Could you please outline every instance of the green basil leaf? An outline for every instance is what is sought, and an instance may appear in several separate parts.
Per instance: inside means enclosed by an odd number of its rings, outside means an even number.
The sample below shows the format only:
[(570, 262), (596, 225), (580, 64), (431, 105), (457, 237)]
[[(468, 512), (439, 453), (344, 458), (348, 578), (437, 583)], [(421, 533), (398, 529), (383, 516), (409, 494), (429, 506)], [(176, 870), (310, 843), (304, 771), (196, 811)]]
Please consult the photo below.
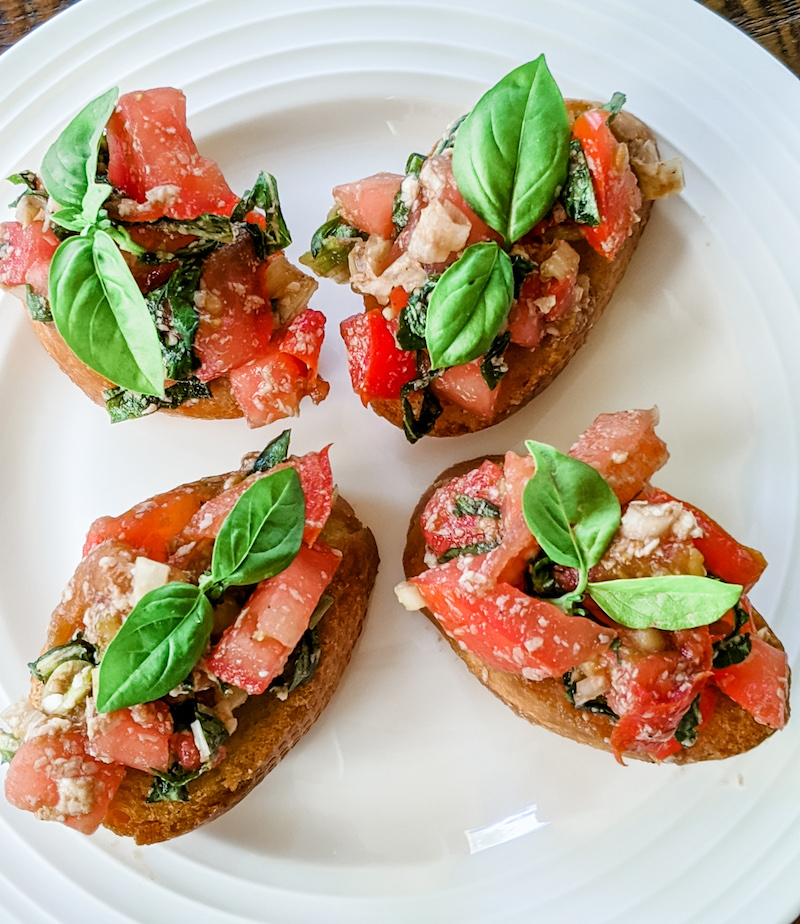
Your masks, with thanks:
[(247, 223), (246, 226), (255, 243), (257, 256), (262, 260), (272, 254), (285, 249), (292, 241), (281, 210), (277, 182), (272, 175), (261, 172), (252, 190), (247, 191), (234, 209), (230, 220), (237, 222), (245, 221), (247, 215), (254, 209), (260, 209), (265, 213), (266, 227), (262, 228), (260, 224)]
[(504, 354), (511, 341), (511, 332), (507, 330), (496, 337), (482, 358), (480, 365), (480, 370), (482, 377), (490, 389), (494, 390), (508, 371), (508, 366), (504, 358)]
[(511, 257), (514, 280), (514, 300), (519, 298), (522, 286), (528, 275), (538, 268), (538, 264), (526, 258), (519, 254), (512, 254)]
[(41, 655), (33, 662), (28, 663), (28, 667), (32, 676), (42, 682), (46, 682), (52, 674), (62, 663), (72, 660), (84, 661), (93, 665), (97, 664), (96, 648), (84, 638), (82, 634), (78, 633), (75, 638), (64, 644), (48, 650)]
[(620, 112), (625, 104), (626, 100), (626, 95), (620, 92), (615, 92), (609, 102), (600, 107), (602, 109), (609, 112), (611, 114), (610, 118), (612, 118)]
[(213, 625), (213, 607), (196, 585), (172, 582), (147, 593), (136, 605), (106, 650), (100, 664), (96, 705), (98, 712), (107, 712), (162, 698), (180, 683), (191, 671), (199, 659), (209, 639)]
[(176, 769), (165, 772), (154, 772), (150, 790), (145, 800), (147, 804), (166, 802), (187, 802), (190, 798), (187, 783), (201, 775), (201, 770), (191, 771), (183, 769), (180, 764), (175, 764)]
[(44, 297), (36, 294), (30, 286), (26, 284), (26, 307), (32, 320), (44, 322), (52, 322), (53, 319), (48, 300)]
[(91, 226), (92, 222), (87, 220), (84, 215), (82, 209), (78, 207), (66, 206), (53, 213), (51, 219), (54, 224), (59, 227), (70, 231), (74, 231), (79, 233)]
[(601, 223), (601, 219), (590, 171), (579, 139), (572, 139), (570, 143), (570, 150), (567, 180), (560, 196), (561, 201), (568, 216), (578, 223), (592, 227), (596, 227)]
[(294, 468), (284, 468), (257, 480), (241, 496), (221, 527), (214, 546), (210, 578), (216, 584), (235, 585), (254, 584), (280, 573), (293, 561), (301, 545), (305, 522), (305, 500), (299, 477)]
[(548, 557), (558, 564), (576, 568), (585, 575), (589, 569), (598, 563), (619, 526), (621, 518), (619, 502), (608, 484), (597, 471), (587, 464), (562, 454), (549, 445), (526, 440), (526, 446), (536, 462), (535, 474), (527, 483), (523, 492), (523, 514), (529, 528)]
[(485, 499), (464, 494), (459, 494), (454, 497), (453, 513), (458, 517), (468, 516), (487, 517), (496, 519), (500, 517), (501, 513), (500, 507)]
[(397, 342), (401, 349), (412, 351), (426, 348), (425, 333), (426, 319), (430, 297), (441, 276), (432, 274), (423, 285), (415, 289), (409, 294), (408, 303), (399, 314), (398, 319)]
[(528, 563), (525, 576), (525, 592), (531, 596), (547, 598), (554, 598), (563, 595), (563, 590), (555, 579), (554, 562), (545, 555), (541, 555)]
[[(401, 188), (394, 196), (391, 215), (393, 224), (398, 232), (406, 226), (409, 216), (409, 206), (407, 205)], [(426, 157), (422, 154), (412, 153), (407, 160), (405, 171), (406, 177), (413, 176), (418, 177)]]
[(266, 471), (286, 460), (291, 436), (291, 430), (286, 429), (277, 437), (270, 442), (259, 455), (250, 471), (254, 473)]
[(512, 266), (508, 255), (493, 241), (473, 244), (465, 250), (461, 257), (445, 271), (431, 294), (427, 312), (425, 336), (432, 367), (443, 368), (464, 364), (484, 354), (490, 346), (507, 316), (512, 303), (514, 287)]
[(566, 698), (573, 707), (587, 711), (594, 714), (604, 715), (611, 719), (615, 722), (619, 720), (619, 716), (609, 707), (605, 696), (601, 695), (594, 699), (585, 702), (578, 707), (575, 703), (575, 694), (577, 685), (573, 678), (573, 671), (571, 670), (562, 675), (562, 681)]
[(78, 209), (89, 223), (95, 220), (101, 206), (111, 191), (111, 185), (95, 183), (99, 143), (104, 129), (112, 113), (119, 94), (118, 88), (114, 87), (91, 102), (71, 121), (44, 156), (41, 171), (44, 183), (50, 196), (61, 205)]
[(694, 745), (696, 741), (699, 727), (702, 717), (700, 709), (700, 699), (698, 695), (693, 701), (690, 707), (681, 719), (675, 732), (674, 737), (682, 747), (688, 748)]
[(339, 283), (347, 282), (349, 278), (348, 258), (350, 252), (356, 241), (365, 239), (369, 236), (345, 222), (337, 213), (318, 228), (312, 237), (309, 251), (299, 258), (299, 262), (308, 267), (316, 274), (323, 277), (330, 278)]
[(453, 170), (458, 188), (473, 210), (509, 243), (520, 239), (548, 213), (566, 179), (570, 130), (566, 108), (561, 94), (547, 67), (543, 55), (535, 60), (516, 68), (483, 96), (457, 131), (453, 157)]
[(436, 156), (453, 147), (460, 128), (469, 114), (465, 114), (459, 118), (447, 128), (433, 149), (431, 156)]
[(487, 541), (474, 543), (466, 546), (456, 547), (452, 547), (437, 558), (437, 564), (445, 563), (457, 557), (464, 555), (471, 555), (476, 556), (492, 550), (499, 545), (499, 540), (497, 541)]
[(30, 192), (39, 193), (42, 191), (38, 189), (37, 175), (31, 171), (21, 171), (6, 177), (6, 181), (15, 185), (25, 185)]
[(145, 395), (119, 388), (105, 390), (103, 394), (106, 409), (113, 424), (146, 416), (161, 409), (173, 409), (190, 400), (206, 399), (211, 397), (211, 390), (207, 385), (194, 377), (173, 384), (166, 388), (164, 397)]
[(187, 380), (199, 363), (193, 352), (194, 339), (199, 323), (199, 314), (193, 298), (199, 287), (204, 267), (203, 261), (194, 257), (181, 263), (164, 285), (146, 295), (145, 300), (159, 336), (166, 377), (175, 380)]
[(741, 585), (727, 584), (711, 578), (689, 575), (667, 575), (654, 577), (614, 580), (588, 584), (588, 591), (593, 600), (615, 621), (629, 628), (640, 629), (652, 627), (672, 631), (699, 627), (714, 622), (737, 603), (743, 589)]
[(60, 244), (54, 255), (50, 269), (50, 302), (55, 325), (67, 344), (81, 361), (120, 387), (143, 394), (164, 396), (164, 371), (159, 340), (144, 299), (117, 247), (104, 231), (99, 230), (89, 237), (71, 237)]
[[(408, 441), (413, 444), (429, 432), (434, 426), (443, 409), (441, 403), (428, 387), (434, 379), (440, 375), (443, 370), (430, 370), (402, 386), (400, 390), (401, 403), (403, 414), (403, 426), (405, 435)], [(411, 396), (421, 391), (422, 397), (419, 412), (415, 413), (411, 400)]]
[(720, 669), (740, 663), (748, 657), (752, 649), (752, 645), (749, 633), (729, 635), (713, 645), (713, 665), (714, 669)]
[(14, 755), (21, 745), (22, 741), (18, 739), (13, 735), (0, 731), (0, 764), (10, 763)]

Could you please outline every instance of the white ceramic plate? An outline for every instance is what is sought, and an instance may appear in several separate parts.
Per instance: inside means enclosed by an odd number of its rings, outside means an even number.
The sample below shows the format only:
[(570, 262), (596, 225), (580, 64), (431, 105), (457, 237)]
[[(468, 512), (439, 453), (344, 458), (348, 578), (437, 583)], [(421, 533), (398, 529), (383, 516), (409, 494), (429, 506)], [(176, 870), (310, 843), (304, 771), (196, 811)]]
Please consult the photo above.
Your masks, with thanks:
[[(683, 197), (660, 204), (621, 289), (585, 348), (549, 391), (510, 421), (480, 435), (408, 446), (401, 434), (362, 409), (348, 386), (337, 322), (360, 309), (350, 292), (323, 281), (313, 303), (330, 318), (322, 371), (332, 384), (331, 396), (321, 407), (306, 406), (293, 431), (298, 452), (333, 441), (332, 462), (342, 491), (376, 532), (383, 561), (366, 631), (338, 694), (315, 728), (252, 796), (217, 823), (166, 846), (137, 849), (102, 832), (88, 840), (0, 804), (0, 919), (13, 921), (200, 922), (481, 922), (518, 921), (783, 922), (800, 908), (795, 874), (800, 850), (798, 720), (754, 752), (715, 766), (628, 766), (522, 723), (471, 679), (421, 615), (404, 612), (393, 599), (407, 517), (424, 486), (451, 461), (516, 447), (529, 436), (566, 448), (598, 412), (658, 404), (673, 460), (657, 481), (709, 511), (772, 562), (755, 598), (796, 659), (800, 645), (797, 518), (800, 324), (795, 282), (800, 220), (798, 81), (757, 46), (690, 0), (493, 0), (374, 1), (300, 0), (282, 4), (240, 0), (84, 0), (0, 58), (0, 175), (34, 166), (69, 115), (114, 82), (124, 90), (168, 84), (186, 89), (194, 135), (240, 191), (264, 168), (277, 175), (299, 255), (329, 207), (331, 185), (381, 170), (401, 170), (408, 152), (427, 149), (445, 124), (470, 107), (484, 89), (514, 66), (544, 51), (565, 94), (602, 98), (624, 89), (631, 109), (655, 127), (665, 151), (683, 156), (688, 187)], [(0, 299), (0, 379), (4, 507), (0, 554), (0, 697), (7, 702), (26, 688), (25, 664), (38, 649), (49, 614), (78, 559), (83, 533), (93, 518), (205, 473), (228, 470), (283, 428), (249, 432), (242, 422), (205, 423), (154, 417), (113, 428), (52, 366), (29, 330), (16, 300)], [(470, 854), (468, 833), (522, 813), (504, 844)]]

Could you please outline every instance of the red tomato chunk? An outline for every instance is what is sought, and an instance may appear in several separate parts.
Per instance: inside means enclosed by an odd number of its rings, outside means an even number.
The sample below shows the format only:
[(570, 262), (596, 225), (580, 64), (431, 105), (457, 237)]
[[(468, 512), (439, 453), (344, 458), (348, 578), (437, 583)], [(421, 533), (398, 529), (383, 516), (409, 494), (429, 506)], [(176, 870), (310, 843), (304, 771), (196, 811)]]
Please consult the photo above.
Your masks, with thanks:
[(394, 399), (399, 398), (401, 387), (416, 376), (416, 361), (414, 352), (401, 350), (395, 341), (396, 322), (390, 322), (385, 319), (380, 309), (374, 309), (350, 318), (341, 323), (341, 332), (346, 347), (349, 371), (353, 388), (365, 404), (372, 398), (383, 398)]

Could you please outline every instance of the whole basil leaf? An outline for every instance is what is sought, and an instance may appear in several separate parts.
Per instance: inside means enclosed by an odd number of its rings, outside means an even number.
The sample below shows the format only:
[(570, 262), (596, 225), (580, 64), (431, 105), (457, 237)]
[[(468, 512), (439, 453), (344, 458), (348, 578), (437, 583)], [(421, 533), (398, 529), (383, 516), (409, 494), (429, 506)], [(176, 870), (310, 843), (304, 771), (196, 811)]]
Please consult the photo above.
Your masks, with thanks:
[(512, 266), (508, 254), (493, 241), (473, 244), (465, 250), (461, 257), (445, 271), (431, 293), (426, 317), (425, 336), (432, 367), (443, 368), (464, 364), (484, 354), (490, 346), (507, 316), (513, 300), (514, 285)]
[(473, 210), (509, 243), (518, 240), (548, 213), (566, 179), (570, 130), (566, 108), (561, 94), (547, 67), (543, 55), (511, 72), (483, 96), (458, 130), (453, 153), (453, 170), (458, 188)]
[(613, 580), (588, 584), (588, 593), (608, 615), (621, 625), (635, 629), (654, 627), (671, 631), (693, 628), (713, 623), (737, 603), (743, 589), (741, 585), (726, 584), (715, 579), (693, 575), (666, 575), (654, 577)]
[(98, 712), (108, 712), (161, 698), (178, 685), (193, 669), (208, 642), (213, 625), (213, 608), (198, 586), (179, 582), (171, 582), (148, 593), (138, 602), (106, 650), (100, 664), (96, 704)]
[(293, 561), (301, 545), (305, 522), (305, 499), (297, 471), (292, 467), (281, 469), (254, 482), (241, 496), (221, 527), (214, 546), (210, 577), (213, 582), (224, 585), (242, 585), (255, 583), (280, 573)]
[(99, 142), (106, 124), (112, 113), (119, 94), (118, 88), (114, 87), (91, 102), (78, 113), (45, 154), (41, 170), (43, 181), (50, 196), (62, 206), (79, 209), (88, 223), (94, 221), (103, 203), (111, 191), (111, 185), (95, 183)]
[(548, 557), (558, 564), (578, 569), (584, 578), (590, 568), (597, 564), (619, 526), (621, 518), (619, 502), (607, 483), (597, 471), (585, 463), (562, 454), (549, 445), (527, 440), (525, 444), (535, 461), (536, 471), (523, 490), (523, 514), (529, 528)]
[(117, 247), (104, 231), (99, 230), (90, 236), (71, 237), (60, 244), (54, 255), (50, 269), (50, 306), (57, 329), (69, 347), (81, 361), (120, 387), (143, 394), (164, 396), (164, 370), (158, 336), (144, 299)]

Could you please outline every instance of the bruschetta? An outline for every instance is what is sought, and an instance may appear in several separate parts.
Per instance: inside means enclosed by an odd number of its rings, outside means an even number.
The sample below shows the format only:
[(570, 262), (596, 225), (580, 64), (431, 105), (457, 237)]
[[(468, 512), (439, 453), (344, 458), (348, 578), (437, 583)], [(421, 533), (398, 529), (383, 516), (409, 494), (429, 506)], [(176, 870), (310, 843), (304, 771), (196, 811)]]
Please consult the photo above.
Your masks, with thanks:
[(274, 177), (263, 173), (242, 197), (233, 193), (215, 162), (199, 153), (187, 126), (185, 95), (173, 87), (118, 94), (116, 87), (90, 103), (71, 122), (45, 155), (39, 175), (27, 171), (9, 178), (22, 188), (16, 203), (16, 220), (0, 223), (0, 287), (17, 295), (26, 304), (35, 334), (62, 369), (95, 402), (105, 406), (114, 422), (162, 410), (198, 418), (244, 418), (254, 427), (297, 414), (304, 395), (321, 402), (329, 388), (317, 372), (325, 318), (307, 305), (317, 282), (288, 262), (284, 250), (291, 240), (282, 215)]
[(466, 462), (449, 469), (425, 492), (410, 522), (404, 560), (407, 581), (397, 587), (398, 598), (410, 609), (424, 609), (474, 675), (519, 715), (558, 734), (626, 758), (683, 763), (734, 756), (759, 744), (787, 721), (790, 672), (785, 651), (747, 596), (767, 564), (759, 552), (741, 545), (703, 511), (652, 486), (650, 480), (669, 458), (665, 445), (655, 433), (656, 410), (601, 415), (565, 455), (544, 444), (528, 442), (528, 453)]
[(240, 470), (181, 486), (144, 502), (120, 516), (99, 518), (89, 530), (81, 561), (51, 619), (41, 655), (31, 663), (32, 692), (5, 710), (0, 752), (9, 762), (4, 793), (13, 805), (89, 834), (102, 825), (143, 845), (179, 836), (223, 814), (248, 793), (288, 752), (316, 720), (334, 692), (361, 630), (379, 561), (374, 538), (334, 487), (327, 450), (288, 457), (288, 430), (258, 455), (246, 456)]
[(403, 174), (381, 173), (333, 188), (334, 208), (301, 261), (320, 275), (348, 283), (364, 298), (365, 310), (341, 323), (353, 388), (365, 405), (403, 429), (411, 442), (425, 435), (452, 436), (489, 427), (514, 413), (556, 377), (581, 345), (607, 305), (624, 274), (649, 217), (653, 199), (680, 191), (683, 183), (679, 158), (662, 164), (654, 136), (645, 124), (621, 108), (625, 98), (617, 93), (607, 105), (580, 100), (564, 100), (542, 57), (516, 69), (491, 88), (467, 116), (450, 127), (427, 155), (411, 154)]

